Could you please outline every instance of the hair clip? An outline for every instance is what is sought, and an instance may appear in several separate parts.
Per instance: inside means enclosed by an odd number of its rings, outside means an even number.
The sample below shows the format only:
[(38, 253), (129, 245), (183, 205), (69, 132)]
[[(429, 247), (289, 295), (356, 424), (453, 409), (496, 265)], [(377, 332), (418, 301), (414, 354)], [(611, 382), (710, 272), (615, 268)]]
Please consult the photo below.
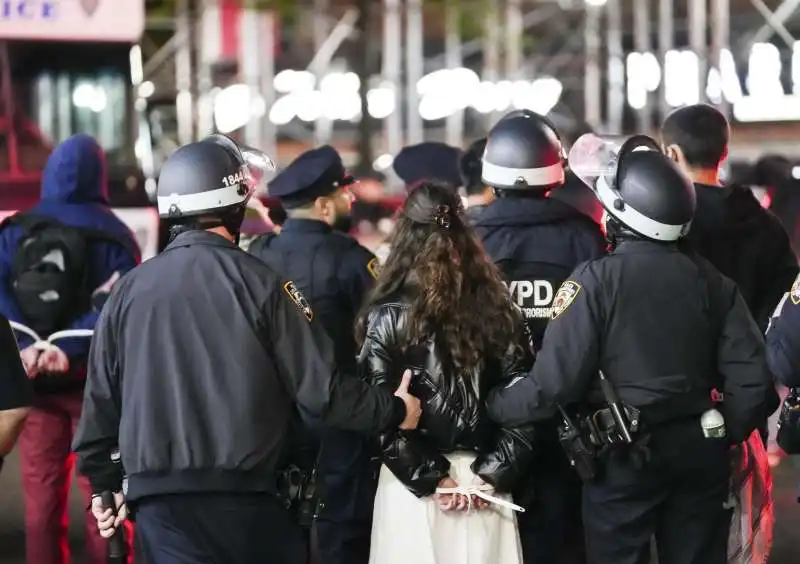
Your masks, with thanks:
[(433, 216), (434, 220), (438, 226), (444, 229), (449, 229), (451, 224), (451, 217), (450, 213), (451, 209), (449, 205), (441, 205), (437, 207), (436, 211)]

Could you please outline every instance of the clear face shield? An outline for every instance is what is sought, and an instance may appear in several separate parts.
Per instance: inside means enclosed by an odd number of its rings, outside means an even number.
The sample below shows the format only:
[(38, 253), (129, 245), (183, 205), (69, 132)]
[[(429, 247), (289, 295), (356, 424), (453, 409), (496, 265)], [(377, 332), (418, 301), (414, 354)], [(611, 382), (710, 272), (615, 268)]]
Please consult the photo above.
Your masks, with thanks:
[(587, 186), (591, 189), (602, 203), (607, 204), (603, 196), (604, 188), (617, 192), (617, 182), (620, 166), (627, 153), (638, 151), (661, 151), (656, 141), (649, 137), (641, 135), (631, 137), (613, 136), (599, 136), (590, 132), (578, 138), (569, 151), (568, 161), (571, 171)]
[(274, 179), (278, 172), (278, 168), (271, 156), (261, 150), (236, 142), (231, 138), (221, 134), (213, 134), (206, 139), (208, 141), (219, 144), (240, 157), (244, 164), (241, 170), (248, 193), (248, 199), (254, 194), (265, 194), (267, 185)]

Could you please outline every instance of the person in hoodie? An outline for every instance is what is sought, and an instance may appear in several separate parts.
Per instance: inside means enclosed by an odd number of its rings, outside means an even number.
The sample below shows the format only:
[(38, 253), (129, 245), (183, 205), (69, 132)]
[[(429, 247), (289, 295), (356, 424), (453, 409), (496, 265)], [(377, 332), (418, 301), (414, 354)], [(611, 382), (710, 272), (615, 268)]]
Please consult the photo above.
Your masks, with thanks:
[[(0, 315), (32, 328), (45, 337), (57, 330), (94, 328), (104, 301), (116, 280), (138, 264), (140, 254), (133, 235), (109, 208), (105, 171), (105, 157), (97, 142), (89, 135), (79, 134), (66, 140), (51, 153), (43, 172), (40, 202), (31, 209), (7, 220), (0, 232)], [(33, 403), (19, 440), (25, 506), (26, 554), (27, 564), (58, 564), (69, 561), (67, 538), (67, 501), (73, 466), (70, 448), (73, 432), (79, 420), (90, 340), (84, 337), (59, 340), (55, 346), (41, 352), (26, 333), (17, 330), (21, 358), (34, 389)], [(59, 318), (58, 326), (24, 315), (29, 309), (20, 302), (20, 285), (25, 275), (19, 273), (20, 253), (52, 236), (62, 236), (64, 243), (78, 233), (86, 233), (83, 271), (87, 296), (72, 295), (74, 303), (83, 305), (71, 309), (68, 316)], [(86, 529), (90, 564), (106, 564), (108, 544), (99, 534), (94, 517), (87, 510)], [(39, 269), (55, 251), (45, 249), (46, 253), (35, 266)], [(86, 480), (79, 477), (80, 486), (89, 495), (91, 491)], [(40, 230), (38, 242), (32, 230)], [(36, 277), (36, 268), (27, 274)]]
[(709, 105), (697, 104), (675, 110), (664, 121), (661, 131), (661, 142), (665, 152), (695, 184), (697, 199), (696, 215), (686, 242), (724, 274), (735, 282), (758, 326), (764, 331), (776, 306), (798, 273), (797, 259), (791, 245), (789, 237), (778, 219), (769, 211), (763, 208), (748, 188), (736, 185), (724, 185), (720, 179), (720, 166), (727, 157), (730, 133), (728, 121), (723, 114)]
[[(501, 270), (514, 302), (523, 310), (535, 350), (541, 345), (545, 329), (552, 316), (555, 292), (578, 264), (604, 255), (606, 244), (600, 226), (578, 210), (551, 196), (565, 183), (564, 151), (558, 132), (546, 118), (528, 110), (510, 112), (488, 134), (482, 162), (482, 182), (493, 189), (496, 199), (487, 206), (476, 220), (474, 228), (488, 254)], [(542, 455), (531, 475), (530, 483), (514, 495), (527, 510), (519, 516), (519, 528), (525, 562), (536, 564), (576, 564), (585, 562), (581, 516), (581, 483), (563, 453), (557, 435), (558, 420), (554, 419), (543, 424), (541, 444)], [(531, 492), (535, 498), (526, 504)]]

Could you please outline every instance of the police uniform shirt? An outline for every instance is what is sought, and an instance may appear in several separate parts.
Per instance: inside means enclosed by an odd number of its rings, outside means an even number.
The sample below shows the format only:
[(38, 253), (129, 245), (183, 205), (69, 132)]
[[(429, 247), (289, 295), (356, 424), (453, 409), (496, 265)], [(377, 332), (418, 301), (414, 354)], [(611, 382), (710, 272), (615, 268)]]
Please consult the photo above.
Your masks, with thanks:
[(604, 255), (606, 242), (598, 224), (569, 205), (552, 198), (511, 196), (499, 198), (490, 203), (475, 220), (474, 227), (487, 253), (500, 269), (509, 287), (513, 301), (523, 310), (536, 347), (540, 346), (546, 324), (550, 319), (556, 290), (579, 263)]
[(721, 375), (726, 419), (732, 440), (743, 439), (766, 419), (766, 403), (772, 384), (766, 362), (763, 339), (734, 284), (699, 257), (691, 258), (672, 245), (638, 240), (622, 242), (611, 255), (580, 265), (560, 287), (553, 301), (553, 318), (548, 326), (531, 375), (493, 393), (489, 399), (490, 416), (499, 422), (512, 425), (552, 416), (556, 404), (566, 406), (584, 401), (599, 407), (603, 402), (596, 377), (601, 369), (616, 388), (621, 401), (642, 411), (642, 421), (653, 423), (700, 414), (711, 407), (710, 392)]
[(33, 392), (31, 384), (21, 361), (20, 354), (14, 334), (8, 321), (0, 316), (0, 411), (30, 406), (33, 400)]
[[(274, 262), (279, 270), (291, 278), (312, 304), (318, 317), (336, 344), (337, 357), (346, 367), (354, 362), (356, 352), (352, 326), (367, 292), (371, 289), (378, 272), (379, 262), (373, 254), (348, 235), (338, 232), (322, 220), (291, 218), (285, 220), (279, 235), (268, 235), (251, 243), (250, 251), (263, 260)], [(301, 154), (271, 182), (269, 188), (270, 195), (279, 199), (282, 205), (288, 210), (313, 202), (317, 198), (329, 195), (354, 181), (345, 171), (340, 155), (331, 146), (324, 146)]]
[(775, 310), (770, 328), (766, 335), (767, 347), (767, 355), (771, 371), (779, 382), (788, 387), (800, 387), (800, 276), (798, 276)]

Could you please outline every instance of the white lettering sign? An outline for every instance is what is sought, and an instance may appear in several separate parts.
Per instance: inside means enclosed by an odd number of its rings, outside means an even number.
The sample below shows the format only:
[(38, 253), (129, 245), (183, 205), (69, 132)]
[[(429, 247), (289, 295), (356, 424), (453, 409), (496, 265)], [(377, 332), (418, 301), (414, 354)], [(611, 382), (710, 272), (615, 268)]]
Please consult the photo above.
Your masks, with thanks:
[[(550, 305), (552, 301), (554, 292), (553, 287), (550, 282), (538, 280), (531, 281), (524, 280), (520, 281), (510, 281), (509, 288), (512, 298), (518, 306), (531, 305), (535, 307), (546, 307)], [(532, 304), (528, 303), (528, 298), (532, 298)]]
[(144, 29), (145, 16), (143, 0), (0, 0), (0, 40), (7, 40), (11, 39), (88, 42), (97, 41), (134, 43), (139, 41)]

